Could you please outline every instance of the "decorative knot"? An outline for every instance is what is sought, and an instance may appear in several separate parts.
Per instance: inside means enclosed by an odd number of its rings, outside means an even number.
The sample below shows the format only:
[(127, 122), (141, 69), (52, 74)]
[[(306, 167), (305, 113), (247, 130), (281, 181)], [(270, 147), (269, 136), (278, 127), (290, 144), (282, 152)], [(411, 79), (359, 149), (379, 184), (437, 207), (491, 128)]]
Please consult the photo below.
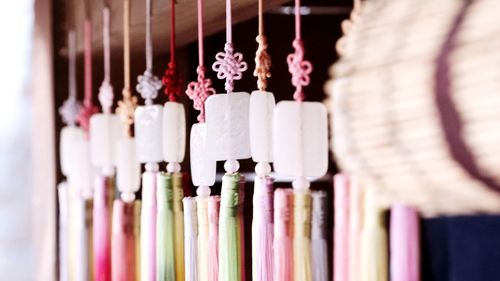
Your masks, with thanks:
[(112, 85), (107, 80), (103, 81), (99, 89), (99, 91), (98, 98), (104, 113), (111, 113), (111, 109), (113, 102), (113, 90)]
[(157, 77), (152, 74), (151, 70), (146, 70), (143, 75), (139, 75), (137, 80), (138, 82), (136, 89), (141, 95), (141, 96), (145, 101), (146, 105), (151, 105), (153, 101), (158, 95), (158, 90), (162, 88), (162, 83)]
[(162, 78), (162, 82), (165, 87), (164, 92), (169, 98), (170, 101), (177, 101), (177, 100), (180, 95), (184, 81), (183, 80), (180, 76), (177, 70), (175, 62), (170, 61), (164, 75)]
[(194, 105), (193, 107), (200, 112), (197, 118), (199, 122), (205, 122), (205, 109), (204, 104), (206, 99), (211, 95), (215, 94), (216, 92), (212, 86), (212, 82), (209, 78), (205, 78), (205, 67), (201, 65), (197, 69), (198, 76), (197, 81), (190, 82), (187, 87), (186, 93), (189, 98), (193, 100)]
[(267, 78), (271, 77), (270, 69), (271, 67), (271, 61), (270, 56), (267, 51), (268, 46), (266, 37), (264, 35), (260, 35), (255, 38), (258, 43), (258, 48), (256, 52), (255, 63), (256, 63), (256, 67), (254, 71), (253, 75), (258, 78), (257, 83), (259, 90), (264, 91), (267, 86)]
[(131, 96), (130, 89), (122, 89), (123, 100), (118, 101), (118, 105), (116, 111), (119, 116), (124, 128), (124, 132), (130, 136), (131, 130), (130, 126), (134, 123), (134, 113), (137, 106), (137, 96)]
[(304, 99), (303, 87), (309, 85), (310, 79), (309, 75), (312, 71), (312, 66), (310, 62), (304, 59), (304, 48), (301, 40), (296, 38), (293, 42), (293, 46), (296, 52), (288, 55), (287, 60), (289, 72), (293, 75), (291, 81), (296, 88), (294, 95), (294, 99), (297, 101), (303, 101)]
[(59, 109), (58, 111), (64, 123), (71, 126), (77, 125), (76, 124), (78, 120), (78, 116), (80, 111), (81, 105), (74, 97), (69, 97), (63, 104)]
[(78, 118), (78, 122), (80, 126), (85, 132), (89, 132), (90, 126), (90, 119), (92, 115), (99, 112), (99, 109), (91, 104), (87, 104), (82, 107), (81, 106), (80, 112)]
[(243, 55), (238, 52), (234, 53), (233, 43), (226, 43), (224, 48), (224, 52), (220, 52), (216, 54), (216, 61), (211, 68), (217, 73), (217, 79), (226, 79), (225, 86), (225, 90), (229, 93), (233, 92), (234, 86), (234, 80), (239, 80), (242, 78), (242, 74), (247, 68), (247, 63), (243, 61)]

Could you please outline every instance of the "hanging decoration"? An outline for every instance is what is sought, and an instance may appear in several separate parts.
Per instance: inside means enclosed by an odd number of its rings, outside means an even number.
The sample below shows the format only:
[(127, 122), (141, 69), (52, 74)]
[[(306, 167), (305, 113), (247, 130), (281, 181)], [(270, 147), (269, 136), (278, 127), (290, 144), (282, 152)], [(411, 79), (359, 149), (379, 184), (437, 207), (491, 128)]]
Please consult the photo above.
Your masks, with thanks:
[(326, 281), (330, 280), (329, 275), (328, 254), (327, 235), (326, 214), (328, 209), (327, 200), (327, 193), (324, 191), (312, 191), (312, 203), (311, 236), (311, 253), (312, 275), (312, 280), (317, 281)]
[(265, 91), (267, 86), (267, 80), (270, 76), (270, 68), (271, 64), (270, 57), (267, 51), (267, 40), (264, 34), (263, 13), (263, 0), (259, 0), (259, 34), (256, 39), (259, 45), (256, 54), (255, 61), (256, 67), (253, 75), (257, 77), (257, 85), (259, 90), (252, 92), (250, 99), (249, 119), (250, 125), (250, 140), (251, 152), (253, 161), (258, 162), (255, 168), (256, 176), (254, 182), (252, 237), (252, 275), (254, 281), (261, 281), (272, 280), (273, 276), (273, 257), (272, 253), (273, 229), (273, 180), (268, 176), (271, 172), (271, 167), (269, 163), (272, 162), (272, 126), (273, 110), (275, 106), (274, 94)]
[(135, 140), (132, 136), (131, 126), (134, 121), (134, 112), (137, 106), (137, 96), (132, 96), (130, 84), (130, 0), (123, 0), (123, 7), (124, 71), (124, 87), (122, 91), (122, 98), (118, 103), (116, 113), (120, 118), (122, 125), (122, 133), (118, 138), (117, 142), (116, 155), (117, 166), (116, 175), (117, 187), (120, 193), (120, 197), (114, 201), (113, 209), (112, 230), (112, 281), (132, 281), (137, 279), (140, 269), (137, 265), (139, 261), (137, 257), (139, 253), (137, 247), (139, 237), (136, 230), (139, 223), (135, 220), (138, 214), (137, 205), (140, 205), (140, 201), (135, 200), (135, 193), (140, 189), (140, 165), (136, 157)]
[(292, 208), (293, 202), (293, 192), (289, 189), (276, 189), (274, 196), (274, 233), (273, 246), (274, 266), (273, 277), (275, 281), (293, 281), (293, 232), (292, 228), (293, 224), (293, 212)]
[(175, 255), (174, 222), (173, 197), (173, 174), (169, 173), (159, 173), (157, 177), (157, 200), (156, 233), (156, 258), (157, 280), (176, 280)]
[(197, 262), (198, 254), (198, 224), (197, 207), (196, 198), (187, 197), (183, 199), (184, 215), (184, 235), (185, 263), (185, 281), (195, 281), (199, 280), (198, 275), (198, 260)]
[[(170, 100), (164, 104), (163, 111), (162, 130), (163, 160), (167, 162), (167, 172), (170, 176), (165, 178), (172, 181), (169, 185), (172, 189), (173, 194), (168, 198), (172, 210), (172, 221), (162, 222), (158, 216), (158, 225), (164, 226), (164, 228), (158, 227), (158, 232), (157, 239), (172, 239), (165, 243), (174, 245), (174, 254), (171, 258), (158, 256), (158, 271), (162, 276), (166, 276), (167, 280), (174, 280), (170, 273), (175, 274), (175, 280), (184, 281), (184, 218), (181, 200), (184, 196), (182, 187), (183, 177), (180, 164), (183, 160), (185, 155), (186, 127), (185, 112), (183, 104), (178, 102), (182, 89), (183, 82), (179, 75), (175, 59), (175, 38), (176, 34), (175, 27), (175, 0), (171, 0), (170, 11), (170, 61), (163, 77), (162, 81), (165, 87), (165, 93)], [(173, 232), (173, 235), (166, 235), (162, 233), (162, 229), (168, 233)], [(160, 251), (159, 255), (166, 252)], [(166, 260), (161, 264), (160, 260)], [(174, 270), (170, 271), (171, 266)]]
[(220, 261), (219, 252), (219, 222), (220, 206), (221, 200), (219, 196), (212, 196), (208, 198), (208, 232), (209, 230), (208, 241), (209, 244), (208, 249), (208, 281), (219, 281), (219, 259)]
[(135, 123), (136, 153), (139, 162), (145, 163), (145, 171), (142, 176), (142, 194), (140, 246), (141, 272), (141, 280), (156, 280), (157, 275), (156, 258), (156, 251), (157, 247), (156, 243), (157, 189), (157, 176), (159, 168), (158, 162), (163, 161), (162, 144), (162, 105), (153, 105), (153, 100), (157, 97), (158, 91), (161, 87), (161, 82), (153, 73), (153, 57), (152, 40), (151, 36), (152, 30), (151, 20), (152, 12), (151, 0), (146, 0), (146, 69), (144, 73), (138, 77), (138, 82), (136, 89), (145, 101), (145, 106), (138, 106), (135, 112)]

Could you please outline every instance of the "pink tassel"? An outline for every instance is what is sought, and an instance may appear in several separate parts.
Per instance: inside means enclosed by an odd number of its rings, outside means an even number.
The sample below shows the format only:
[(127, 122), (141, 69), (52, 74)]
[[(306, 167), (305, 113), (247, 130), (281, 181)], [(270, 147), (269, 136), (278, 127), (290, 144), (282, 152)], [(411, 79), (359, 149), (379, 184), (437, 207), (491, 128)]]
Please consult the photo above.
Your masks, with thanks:
[(292, 209), (293, 193), (291, 189), (278, 189), (275, 191), (274, 202), (274, 239), (273, 243), (274, 263), (274, 281), (293, 281), (293, 260), (292, 225)]
[(218, 222), (219, 220), (220, 196), (210, 196), (208, 200), (208, 206), (209, 228), (209, 247), (208, 251), (209, 257), (208, 263), (209, 271), (208, 281), (218, 281), (219, 264), (218, 255), (218, 243), (219, 237), (218, 230), (219, 226)]
[(420, 259), (419, 236), (419, 219), (417, 211), (414, 208), (400, 204), (395, 204), (391, 209), (391, 223), (390, 227), (391, 237), (390, 241), (391, 261), (391, 281), (420, 281)]
[(349, 180), (347, 176), (343, 174), (338, 174), (334, 176), (334, 219), (334, 281), (349, 281)]
[(114, 179), (111, 177), (104, 176), (96, 176), (95, 180), (94, 201), (93, 216), (94, 220), (93, 233), (94, 269), (95, 279), (97, 281), (111, 281), (111, 224), (110, 220), (111, 210), (111, 200), (114, 186)]
[(134, 232), (134, 203), (127, 203), (120, 200), (115, 200), (113, 209), (112, 242), (112, 281), (135, 281), (137, 276), (136, 267), (136, 238)]
[(273, 258), (273, 241), (274, 237), (273, 210), (273, 190), (272, 179), (268, 177), (262, 178), (257, 176), (254, 183), (253, 212), (252, 235), (252, 253), (253, 281), (273, 281), (273, 269), (274, 265)]
[(348, 250), (349, 254), (349, 260), (348, 264), (349, 270), (349, 274), (348, 274), (350, 281), (361, 281), (361, 251), (360, 247), (361, 241), (361, 230), (363, 222), (363, 195), (359, 185), (354, 181), (357, 179), (350, 177), (349, 196), (349, 240), (348, 238), (349, 248)]

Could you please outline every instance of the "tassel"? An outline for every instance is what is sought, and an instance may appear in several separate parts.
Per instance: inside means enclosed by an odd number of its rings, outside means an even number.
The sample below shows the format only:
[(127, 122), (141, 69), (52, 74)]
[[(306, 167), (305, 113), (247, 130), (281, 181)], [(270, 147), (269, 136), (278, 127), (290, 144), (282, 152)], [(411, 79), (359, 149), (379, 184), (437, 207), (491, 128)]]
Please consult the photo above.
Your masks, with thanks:
[(95, 177), (94, 202), (93, 215), (94, 221), (93, 236), (94, 268), (95, 280), (102, 281), (111, 281), (111, 209), (111, 201), (113, 197), (114, 185), (114, 179), (111, 177), (100, 175)]
[(240, 177), (238, 173), (229, 174), (227, 172), (223, 177), (222, 181), (219, 226), (219, 281), (241, 281), (239, 248), (241, 247), (239, 239), (238, 241), (240, 225), (238, 218), (239, 188), (240, 188)]
[(351, 178), (350, 182), (349, 193), (349, 237), (348, 241), (349, 245), (349, 277), (350, 281), (361, 281), (361, 251), (360, 247), (361, 243), (361, 232), (363, 221), (363, 203), (362, 205), (363, 197), (362, 192), (359, 185), (357, 183), (356, 178)]
[(329, 279), (328, 257), (327, 246), (326, 221), (327, 199), (327, 195), (325, 191), (314, 191), (312, 194), (312, 218), (311, 241), (311, 251), (312, 273), (312, 280), (317, 281), (328, 281)]
[(197, 258), (198, 221), (197, 214), (197, 210), (196, 199), (191, 197), (187, 197), (183, 199), (184, 215), (184, 234), (185, 262), (184, 260), (185, 268), (185, 281), (198, 281)]
[(141, 218), (142, 202), (139, 200), (135, 200), (134, 203), (134, 216), (133, 227), (134, 231), (135, 249), (135, 254), (136, 252), (135, 258), (136, 262), (135, 263), (136, 280), (141, 280), (141, 263), (138, 261), (141, 261)]
[(137, 273), (136, 270), (136, 244), (134, 232), (134, 203), (127, 203), (120, 200), (115, 200), (113, 207), (112, 232), (112, 281), (132, 281), (136, 280)]
[(88, 216), (87, 210), (91, 210), (89, 205), (87, 201), (79, 196), (76, 196), (73, 201), (74, 205), (72, 210), (73, 238), (73, 242), (71, 246), (72, 260), (72, 268), (75, 272), (69, 272), (74, 281), (85, 281), (93, 279), (90, 253), (91, 255), (91, 245), (89, 248), (89, 240), (92, 236), (90, 230), (91, 216)]
[(69, 266), (69, 241), (69, 220), (68, 218), (69, 214), (68, 207), (69, 209), (68, 198), (68, 185), (66, 181), (59, 183), (58, 188), (59, 214), (59, 271), (60, 281), (66, 281), (70, 280), (69, 271), (70, 273)]
[(238, 248), (238, 264), (241, 281), (246, 281), (246, 270), (245, 247), (245, 242), (244, 213), (244, 207), (243, 203), (244, 201), (244, 197), (245, 177), (242, 175), (240, 175), (239, 184), (239, 191), (237, 211), (238, 233), (237, 241), (239, 241)]
[(419, 219), (417, 211), (413, 208), (402, 204), (394, 204), (391, 209), (390, 237), (391, 265), (391, 281), (420, 281), (420, 257), (419, 234)]
[(171, 281), (176, 280), (175, 277), (174, 226), (173, 203), (173, 197), (172, 174), (168, 173), (159, 173), (157, 177), (157, 222), (156, 226), (157, 240), (157, 255), (156, 259), (157, 273), (157, 281)]
[(140, 219), (141, 230), (140, 231), (140, 264), (141, 278), (138, 280), (149, 281), (156, 280), (156, 251), (157, 247), (156, 242), (156, 227), (157, 207), (156, 196), (157, 190), (156, 183), (157, 179), (156, 177), (157, 173), (152, 171), (146, 171), (142, 176), (142, 205)]
[(175, 265), (175, 275), (177, 281), (185, 281), (184, 262), (185, 259), (184, 254), (184, 216), (182, 202), (184, 195), (183, 186), (183, 182), (184, 178), (182, 173), (174, 173), (172, 176), (173, 196), (174, 236)]
[(293, 254), (294, 280), (301, 281), (311, 281), (312, 279), (310, 239), (311, 235), (311, 193), (308, 191), (294, 191), (293, 198)]
[(364, 218), (364, 223), (361, 235), (361, 248), (362, 252), (361, 257), (361, 275), (362, 281), (387, 281), (388, 279), (387, 234), (384, 228), (384, 223), (383, 214), (377, 205), (375, 191), (371, 188), (366, 190), (365, 195)]
[(273, 244), (274, 266), (274, 281), (293, 281), (293, 255), (292, 232), (292, 206), (293, 194), (291, 189), (278, 189), (275, 191), (274, 202), (274, 237)]
[(273, 281), (273, 270), (274, 266), (273, 257), (273, 244), (274, 234), (273, 211), (273, 190), (272, 179), (268, 177), (256, 177), (254, 184), (253, 211), (252, 234), (252, 271), (253, 281)]
[(347, 176), (342, 174), (338, 174), (334, 176), (334, 213), (335, 217), (334, 222), (334, 278), (335, 281), (349, 281), (349, 263), (350, 259), (349, 228), (349, 180)]
[(198, 277), (199, 281), (209, 281), (209, 247), (211, 240), (209, 243), (209, 228), (208, 205), (209, 198), (196, 197), (197, 207), (198, 231), (198, 255), (197, 259), (198, 267)]
[(210, 196), (208, 199), (208, 229), (209, 233), (208, 246), (208, 281), (219, 281), (219, 215), (221, 198), (218, 196)]

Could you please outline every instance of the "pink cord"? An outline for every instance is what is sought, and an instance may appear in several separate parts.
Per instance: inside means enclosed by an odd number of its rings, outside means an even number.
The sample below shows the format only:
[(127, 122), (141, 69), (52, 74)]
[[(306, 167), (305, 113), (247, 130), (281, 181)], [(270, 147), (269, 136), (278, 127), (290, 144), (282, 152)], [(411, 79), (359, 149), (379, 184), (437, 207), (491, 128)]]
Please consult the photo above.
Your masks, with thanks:
[(311, 63), (304, 59), (304, 49), (301, 37), (300, 5), (300, 0), (295, 0), (295, 21), (296, 37), (293, 42), (293, 46), (296, 52), (288, 55), (287, 60), (289, 71), (292, 75), (292, 83), (296, 88), (294, 95), (294, 99), (297, 101), (303, 101), (304, 99), (303, 87), (309, 85), (310, 81), (309, 75), (312, 71), (313, 68)]
[(204, 104), (209, 95), (215, 94), (215, 89), (211, 87), (212, 81), (204, 76), (206, 71), (204, 64), (204, 56), (203, 33), (203, 0), (198, 0), (198, 41), (199, 63), (197, 70), (198, 77), (197, 81), (190, 82), (187, 87), (186, 92), (187, 96), (192, 99), (194, 103), (193, 107), (200, 112), (197, 118), (199, 122), (205, 122), (205, 109)]
[(90, 117), (94, 114), (98, 112), (98, 108), (93, 105), (92, 100), (92, 46), (91, 44), (92, 28), (90, 19), (85, 19), (84, 26), (84, 104), (80, 111), (78, 119), (80, 125), (87, 134), (89, 130)]
[(162, 79), (162, 83), (164, 84), (165, 88), (164, 92), (168, 96), (170, 101), (177, 101), (178, 97), (179, 97), (182, 90), (183, 80), (180, 76), (178, 72), (175, 60), (175, 0), (171, 0), (171, 23), (170, 46), (170, 61), (164, 75)]
[(232, 42), (232, 23), (231, 0), (226, 0), (226, 43), (224, 48), (224, 52), (220, 52), (216, 54), (216, 61), (211, 68), (217, 73), (217, 79), (226, 79), (225, 85), (225, 89), (228, 93), (232, 93), (234, 89), (234, 80), (239, 80), (242, 78), (242, 74), (247, 68), (247, 64), (243, 60), (243, 55), (238, 52), (234, 53), (234, 48)]

